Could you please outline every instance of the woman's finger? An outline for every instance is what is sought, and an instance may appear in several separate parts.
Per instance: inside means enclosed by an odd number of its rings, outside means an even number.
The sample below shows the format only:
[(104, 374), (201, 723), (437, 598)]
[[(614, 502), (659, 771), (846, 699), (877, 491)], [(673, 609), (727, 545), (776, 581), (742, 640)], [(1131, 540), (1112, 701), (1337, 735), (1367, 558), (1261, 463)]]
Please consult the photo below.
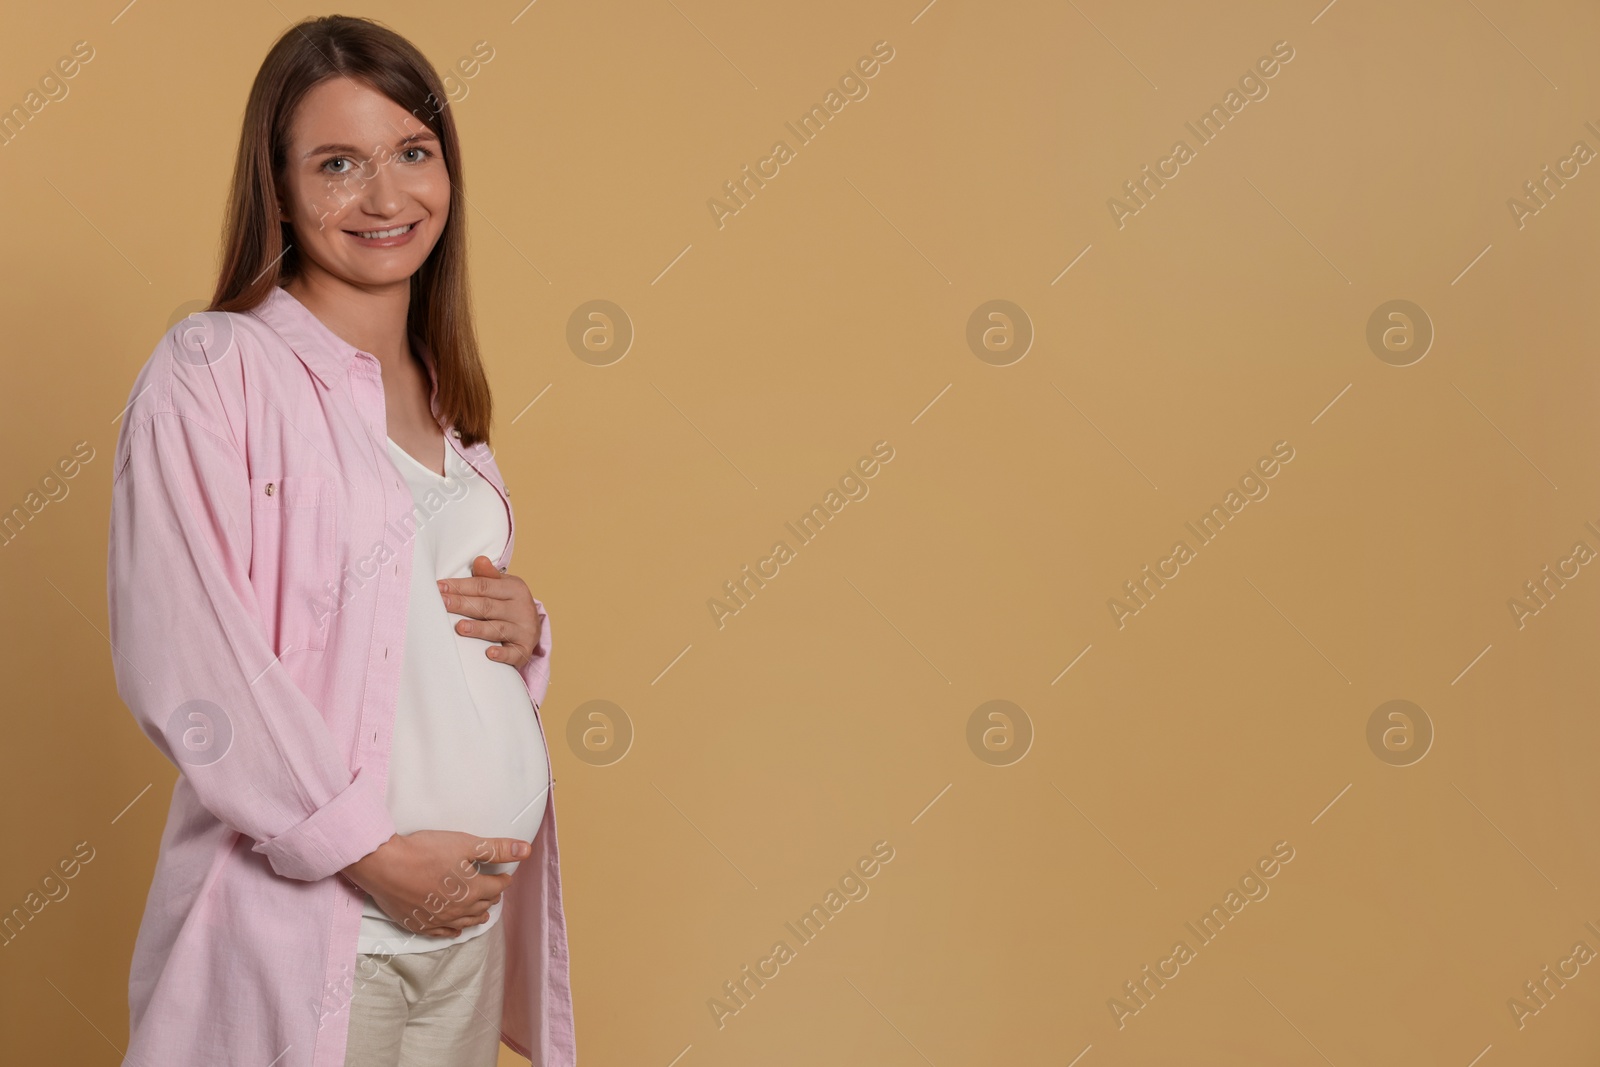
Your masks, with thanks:
[(465, 905), (462, 912), (443, 925), (449, 927), (457, 927), (475, 924), (486, 920), (491, 906), (489, 900), (478, 900)]
[(437, 584), (448, 608), (463, 614), (478, 614), (484, 611), (499, 610), (498, 605), (507, 604), (518, 595), (517, 582), (503, 576), (494, 578), (475, 576), (464, 578), (438, 579)]
[(456, 593), (445, 593), (443, 597), (444, 605), (449, 612), (477, 619), (506, 618), (510, 601), (463, 595)]
[(507, 621), (497, 618), (493, 619), (469, 619), (457, 620), (456, 629), (458, 633), (486, 640), (500, 642), (515, 636), (516, 628)]

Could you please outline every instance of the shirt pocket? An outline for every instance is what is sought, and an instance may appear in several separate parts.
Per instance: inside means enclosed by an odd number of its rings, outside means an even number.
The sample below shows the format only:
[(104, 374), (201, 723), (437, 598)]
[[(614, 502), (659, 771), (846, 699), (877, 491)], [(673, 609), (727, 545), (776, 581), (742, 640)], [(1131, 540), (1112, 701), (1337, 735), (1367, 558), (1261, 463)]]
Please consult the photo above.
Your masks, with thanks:
[(336, 606), (330, 589), (337, 588), (335, 570), (338, 524), (334, 485), (322, 476), (280, 475), (251, 478), (252, 551), (250, 576), (267, 630), (267, 639), (278, 656), (297, 650), (325, 650)]

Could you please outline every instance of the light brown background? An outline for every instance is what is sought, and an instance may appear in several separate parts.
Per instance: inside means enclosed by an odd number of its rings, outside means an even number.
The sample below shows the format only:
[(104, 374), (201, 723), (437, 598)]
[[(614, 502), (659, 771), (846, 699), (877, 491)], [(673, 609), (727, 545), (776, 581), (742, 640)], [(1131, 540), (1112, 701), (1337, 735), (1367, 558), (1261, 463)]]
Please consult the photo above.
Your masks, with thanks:
[[(1580, 2), (1111, 4), (819, 3), (764, 8), (695, 0), (598, 4), (371, 5), (444, 69), (486, 40), (496, 52), (460, 97), (477, 311), (499, 407), (494, 445), (518, 506), (520, 572), (553, 614), (553, 683), (543, 715), (558, 779), (580, 1056), (585, 1064), (682, 1064), (1581, 1064), (1600, 1054), (1600, 964), (1591, 963), (1520, 1030), (1506, 1003), (1600, 924), (1595, 654), (1600, 578), (1591, 564), (1519, 631), (1506, 602), (1600, 523), (1593, 312), (1600, 177), (1592, 163), (1520, 230), (1505, 202), (1600, 123), (1600, 13)], [(4, 508), (19, 502), (80, 439), (96, 457), (0, 556), (7, 591), (4, 911), (84, 839), (96, 857), (0, 956), (0, 1022), (19, 1062), (115, 1064), (126, 1041), (126, 972), (174, 776), (117, 699), (104, 635), (108, 466), (132, 377), (179, 308), (210, 293), (223, 196), (249, 81), (272, 39), (308, 7), (113, 2), (27, 10), (0, 42), (7, 106), (83, 38), (96, 56), (0, 157), (6, 218)], [(881, 438), (897, 453), (858, 501), (719, 632), (705, 605)], [(1281, 439), (1297, 457), (1142, 613), (1118, 631), (1105, 603)], [(1106, 1005), (1280, 839), (1297, 850), (1270, 889), (1120, 1031)], [(1254, 102), (1121, 231), (1104, 204), (1281, 39), (1297, 53)], [(897, 53), (856, 101), (720, 231), (705, 205), (881, 39)], [(706, 1004), (881, 838), (897, 858), (720, 1031)], [(617, 302), (638, 330), (626, 359), (598, 369), (566, 349), (568, 315), (595, 297)], [(1367, 349), (1367, 317), (1396, 297), (1418, 302), (1438, 331), (1427, 357), (1400, 369)], [(968, 315), (997, 297), (1022, 306), (1038, 334), (1025, 359), (995, 368), (966, 348)], [(1420, 763), (1391, 767), (1367, 747), (1368, 716), (1396, 697), (1423, 707), (1437, 734)], [(968, 718), (989, 699), (1015, 701), (1035, 732), (1024, 759), (996, 768), (967, 747)], [(596, 698), (619, 704), (636, 733), (625, 759), (594, 767), (567, 744), (568, 720)]]

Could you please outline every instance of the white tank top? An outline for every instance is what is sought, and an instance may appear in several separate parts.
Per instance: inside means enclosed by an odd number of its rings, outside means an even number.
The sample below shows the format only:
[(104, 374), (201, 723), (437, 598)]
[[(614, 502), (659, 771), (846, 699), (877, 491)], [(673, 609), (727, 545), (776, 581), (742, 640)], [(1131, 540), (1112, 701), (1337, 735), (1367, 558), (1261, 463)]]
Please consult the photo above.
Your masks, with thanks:
[[(412, 491), (414, 524), (412, 582), (387, 785), (387, 803), (399, 834), (428, 828), (532, 841), (543, 819), (549, 783), (542, 737), (527, 689), (516, 667), (486, 657), (491, 641), (456, 633), (454, 626), (464, 616), (448, 612), (436, 584), (437, 579), (468, 577), (476, 555), (497, 559), (510, 536), (506, 507), (495, 490), (445, 441), (445, 477), (433, 472), (389, 438), (390, 455)], [(359, 936), (360, 952), (390, 954), (435, 951), (480, 935), (498, 921), (503, 902), (491, 906), (487, 922), (465, 928), (455, 939), (414, 935), (388, 918), (367, 894)], [(510, 873), (520, 865), (515, 861), (484, 866), (490, 873)]]

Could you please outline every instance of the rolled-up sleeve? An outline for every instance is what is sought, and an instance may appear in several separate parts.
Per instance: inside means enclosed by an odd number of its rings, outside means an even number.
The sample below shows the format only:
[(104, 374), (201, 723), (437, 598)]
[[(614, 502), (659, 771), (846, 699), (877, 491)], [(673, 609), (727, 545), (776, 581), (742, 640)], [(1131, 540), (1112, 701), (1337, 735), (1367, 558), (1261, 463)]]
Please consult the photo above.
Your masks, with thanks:
[(549, 681), (549, 656), (551, 644), (551, 629), (548, 614), (541, 601), (534, 597), (534, 603), (541, 627), (540, 636), (530, 657), (519, 669), (530, 694), (535, 710), (540, 709), (547, 693)]
[[(223, 823), (250, 838), (280, 876), (309, 881), (331, 876), (379, 847), (396, 833), (381, 782), (371, 773), (351, 772), (324, 718), (273, 655), (249, 578), (252, 530), (249, 471), (233, 439), (185, 414), (160, 409), (126, 431), (126, 448), (113, 480), (108, 557), (109, 625), (117, 690), (143, 731), (191, 784), (201, 803)], [(187, 743), (195, 722), (217, 749), (194, 752)]]

